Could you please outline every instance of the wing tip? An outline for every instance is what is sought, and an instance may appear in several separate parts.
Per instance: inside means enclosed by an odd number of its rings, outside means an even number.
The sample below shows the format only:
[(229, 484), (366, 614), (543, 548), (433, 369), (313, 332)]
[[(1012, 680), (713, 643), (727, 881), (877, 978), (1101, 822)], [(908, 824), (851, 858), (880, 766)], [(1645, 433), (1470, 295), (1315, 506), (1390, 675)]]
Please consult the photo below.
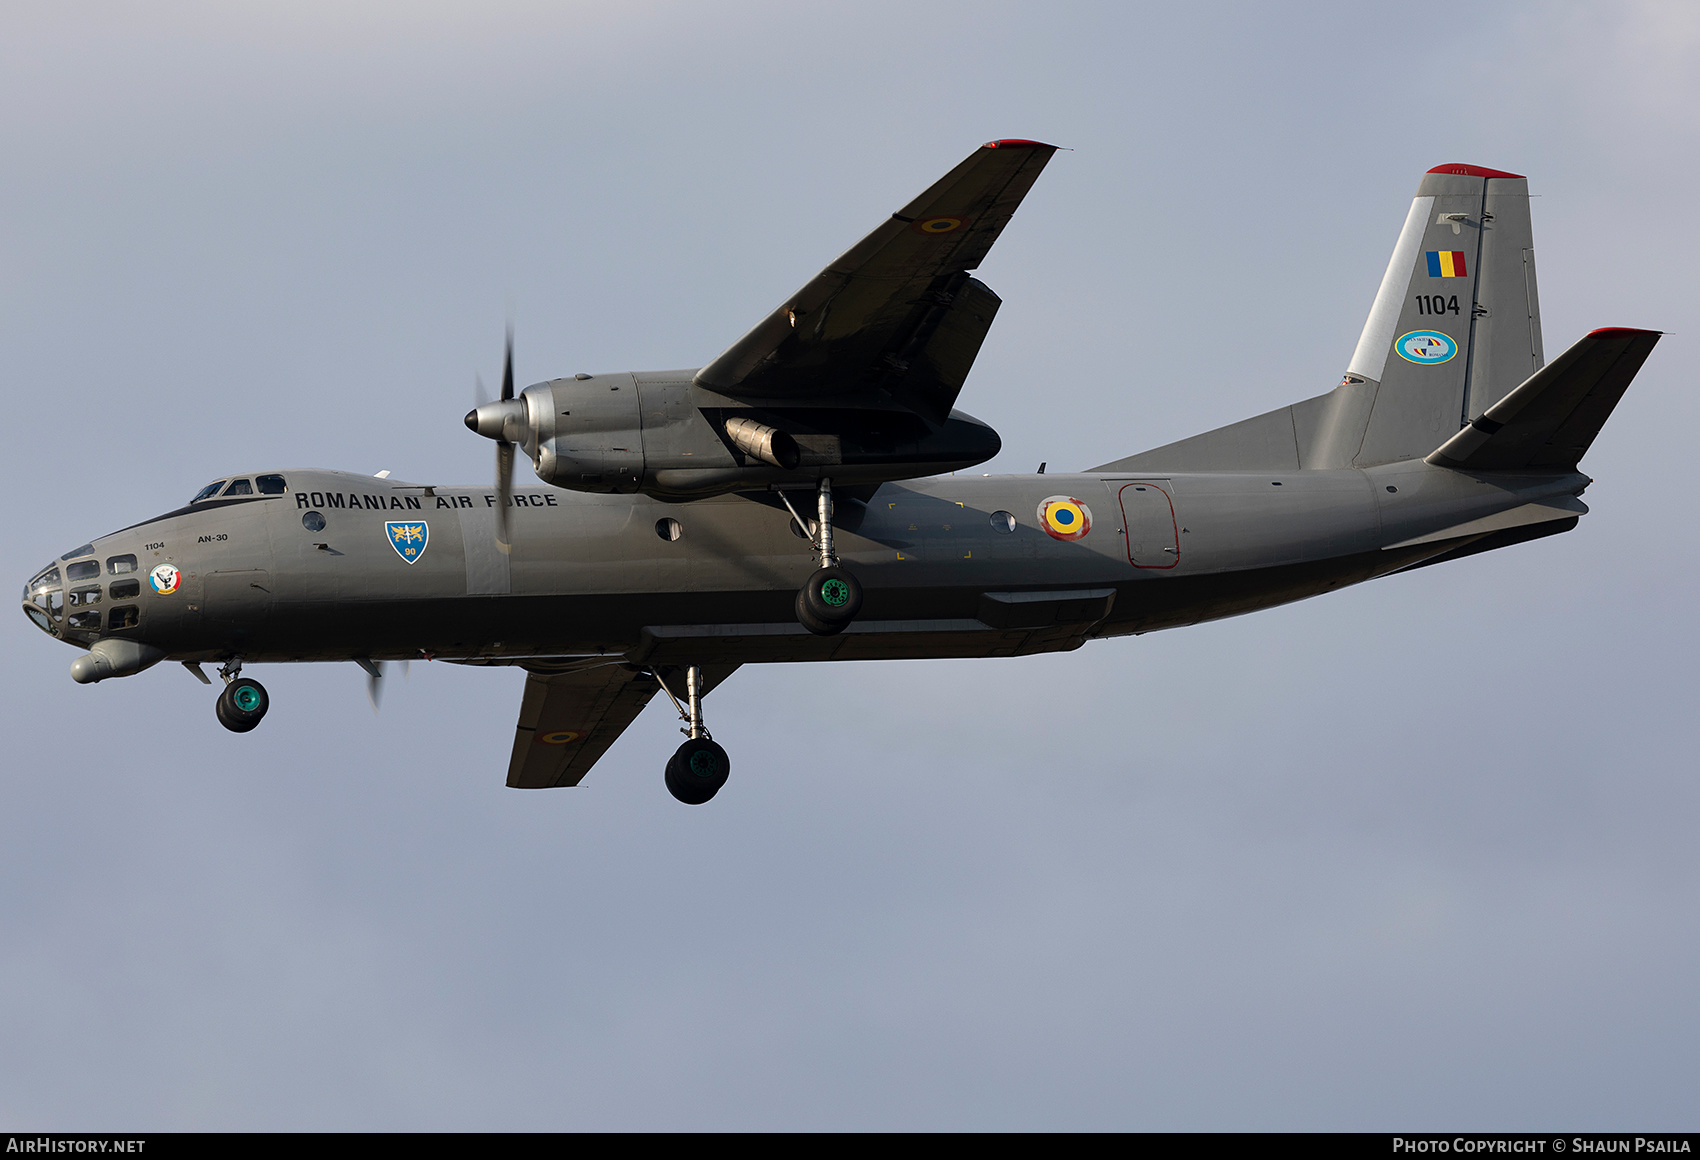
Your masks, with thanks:
[(985, 143), (983, 148), (992, 149), (1034, 148), (1055, 150), (1060, 147), (1038, 141), (1026, 139), (998, 139)]
[(1436, 174), (1470, 176), (1488, 178), (1525, 179), (1524, 175), (1463, 163), (1448, 163), (1431, 168), (1427, 173)]
[(1642, 336), (1662, 336), (1664, 332), (1656, 330), (1638, 328), (1616, 327), (1606, 327), (1593, 329), (1585, 337), (1589, 339), (1601, 341), (1632, 338)]

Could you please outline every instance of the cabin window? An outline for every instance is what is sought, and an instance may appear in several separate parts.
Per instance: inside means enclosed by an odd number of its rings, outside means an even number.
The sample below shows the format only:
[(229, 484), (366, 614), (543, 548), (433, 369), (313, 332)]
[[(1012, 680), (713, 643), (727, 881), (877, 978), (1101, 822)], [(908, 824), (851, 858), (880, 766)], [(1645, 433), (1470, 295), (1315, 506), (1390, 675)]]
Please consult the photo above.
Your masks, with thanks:
[(108, 558), (107, 565), (109, 575), (120, 575), (135, 572), (137, 568), (137, 559), (134, 553)]
[(120, 606), (112, 609), (108, 625), (108, 629), (118, 629), (137, 626), (139, 619), (139, 612), (137, 606)]
[(319, 511), (306, 511), (302, 517), (302, 523), (305, 529), (311, 532), (318, 532), (323, 530), (326, 525), (325, 517)]
[(100, 573), (100, 566), (98, 560), (85, 560), (70, 564), (65, 568), (66, 576), (69, 581), (78, 581), (98, 577)]
[(991, 514), (990, 523), (995, 531), (1006, 534), (1013, 533), (1017, 525), (1016, 517), (1008, 511), (1000, 510)]
[(193, 504), (212, 497), (218, 494), (224, 484), (224, 480), (219, 480), (206, 486), (194, 496), (190, 502)]
[(100, 604), (102, 596), (101, 589), (97, 586), (71, 590), (69, 598), (69, 606), (75, 607)]
[(669, 517), (656, 521), (655, 530), (659, 538), (670, 542), (679, 540), (683, 533), (682, 526), (678, 520)]
[(25, 607), (24, 611), (35, 624), (44, 631), (52, 632), (51, 623), (45, 614), (39, 609), (32, 607)]
[(61, 579), (59, 570), (55, 568), (50, 568), (40, 574), (31, 581), (29, 587), (30, 591), (35, 592), (59, 585)]
[(69, 619), (69, 627), (74, 629), (99, 630), (101, 621), (101, 611), (95, 610), (72, 613)]
[(275, 474), (268, 474), (256, 477), (255, 482), (258, 492), (265, 495), (280, 495), (287, 493), (287, 483), (283, 476)]
[(125, 599), (139, 596), (140, 588), (140, 580), (126, 580), (112, 583), (109, 588), (111, 599)]
[(46, 592), (46, 606), (49, 613), (55, 620), (62, 619), (64, 614), (64, 595), (62, 590), (54, 589)]
[(91, 555), (95, 552), (92, 543), (83, 545), (59, 557), (63, 561), (67, 561), (80, 556)]
[(251, 482), (247, 479), (237, 479), (232, 481), (222, 494), (226, 497), (254, 494)]

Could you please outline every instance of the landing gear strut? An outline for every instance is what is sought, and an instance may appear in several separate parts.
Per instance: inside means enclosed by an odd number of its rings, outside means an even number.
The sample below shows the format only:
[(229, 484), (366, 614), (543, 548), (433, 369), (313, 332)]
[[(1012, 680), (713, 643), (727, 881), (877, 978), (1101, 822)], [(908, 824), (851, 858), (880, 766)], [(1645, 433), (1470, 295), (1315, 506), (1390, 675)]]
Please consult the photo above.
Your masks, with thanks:
[(225, 680), (225, 687), (215, 702), (215, 713), (220, 723), (233, 732), (244, 733), (254, 729), (261, 721), (269, 708), (269, 697), (262, 684), (251, 679), (240, 677), (241, 661), (237, 656), (220, 668), (219, 675)]
[[(833, 507), (830, 478), (820, 480), (817, 502), (818, 530), (815, 545), (819, 554), (819, 566), (796, 595), (794, 610), (797, 620), (812, 633), (824, 636), (837, 634), (850, 624), (861, 608), (863, 595), (861, 586), (853, 574), (840, 564), (834, 549), (832, 529)], [(808, 526), (781, 490), (780, 497), (806, 531)]]
[(666, 764), (665, 785), (677, 800), (690, 805), (703, 804), (712, 799), (727, 780), (729, 773), (729, 758), (725, 750), (712, 740), (704, 723), (701, 706), (702, 678), (700, 666), (692, 664), (687, 671), (687, 689), (688, 709), (679, 703), (664, 681), (660, 682), (688, 725), (682, 730), (688, 737)]

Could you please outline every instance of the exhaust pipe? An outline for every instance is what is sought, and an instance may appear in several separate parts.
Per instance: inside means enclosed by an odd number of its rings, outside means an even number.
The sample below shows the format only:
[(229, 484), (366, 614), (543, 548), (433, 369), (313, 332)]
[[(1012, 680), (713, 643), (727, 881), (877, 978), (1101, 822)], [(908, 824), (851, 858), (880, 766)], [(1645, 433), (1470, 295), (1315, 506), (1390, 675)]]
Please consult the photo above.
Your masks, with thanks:
[(735, 417), (726, 420), (725, 429), (728, 437), (735, 446), (746, 454), (765, 463), (787, 470), (795, 470), (800, 462), (800, 454), (797, 443), (792, 436), (775, 428), (746, 418)]

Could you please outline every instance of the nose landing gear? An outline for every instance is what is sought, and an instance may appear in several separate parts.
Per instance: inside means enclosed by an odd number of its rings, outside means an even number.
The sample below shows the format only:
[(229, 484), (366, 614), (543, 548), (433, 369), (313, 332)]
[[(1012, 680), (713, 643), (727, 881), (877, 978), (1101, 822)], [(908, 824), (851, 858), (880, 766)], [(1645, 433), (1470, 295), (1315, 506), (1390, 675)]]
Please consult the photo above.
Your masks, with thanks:
[(712, 740), (704, 724), (701, 707), (702, 676), (700, 666), (690, 665), (687, 671), (688, 709), (679, 703), (664, 681), (660, 682), (686, 721), (688, 738), (668, 761), (665, 770), (665, 784), (674, 797), (685, 804), (700, 805), (712, 799), (729, 777), (729, 758), (725, 750)]
[(227, 683), (215, 702), (215, 714), (220, 723), (232, 732), (243, 733), (253, 730), (260, 722), (269, 708), (269, 697), (262, 684), (252, 679), (239, 677), (241, 666), (239, 657), (223, 665), (218, 673)]
[[(813, 634), (827, 636), (842, 632), (853, 620), (861, 608), (863, 595), (861, 585), (850, 571), (840, 565), (834, 549), (832, 530), (833, 508), (830, 479), (824, 477), (820, 482), (817, 502), (818, 520), (816, 545), (819, 555), (819, 566), (796, 595), (794, 610), (797, 620)], [(808, 526), (781, 490), (780, 496), (801, 527), (807, 530)]]

